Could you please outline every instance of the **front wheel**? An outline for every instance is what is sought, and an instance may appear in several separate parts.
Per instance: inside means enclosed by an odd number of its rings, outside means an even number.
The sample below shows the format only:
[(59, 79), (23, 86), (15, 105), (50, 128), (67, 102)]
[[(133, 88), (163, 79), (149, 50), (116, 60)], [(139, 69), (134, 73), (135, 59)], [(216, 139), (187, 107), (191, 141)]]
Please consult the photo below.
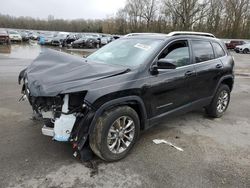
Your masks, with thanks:
[(138, 115), (135, 110), (127, 106), (122, 106), (111, 110), (105, 111), (101, 117), (99, 117), (93, 131), (90, 135), (90, 146), (94, 153), (104, 160), (107, 161), (116, 161), (121, 159), (125, 157), (132, 148), (136, 142), (139, 136), (140, 128), (140, 123)]
[(207, 108), (206, 106), (206, 111), (208, 115), (214, 118), (218, 118), (222, 116), (224, 114), (228, 107), (230, 100), (230, 89), (227, 85), (223, 84), (218, 88), (218, 89), (211, 103)]

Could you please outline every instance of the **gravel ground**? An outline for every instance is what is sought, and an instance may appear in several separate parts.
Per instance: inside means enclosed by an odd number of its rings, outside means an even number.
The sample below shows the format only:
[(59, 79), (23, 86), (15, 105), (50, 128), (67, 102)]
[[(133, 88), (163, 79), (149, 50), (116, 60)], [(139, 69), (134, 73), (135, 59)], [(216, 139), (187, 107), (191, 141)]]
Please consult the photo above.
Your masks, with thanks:
[[(208, 119), (201, 110), (189, 113), (179, 117), (169, 119), (143, 133), (138, 142), (128, 157), (116, 163), (106, 163), (96, 158), (90, 163), (83, 164), (73, 157), (70, 144), (56, 142), (41, 134), (41, 128), (42, 124), (31, 120), (31, 109), (27, 102), (19, 103), (20, 87), (17, 83), (17, 76), (20, 70), (29, 64), (39, 51), (40, 47), (36, 45), (31, 46), (13, 45), (11, 49), (11, 54), (0, 54), (0, 144), (0, 187), (101, 187), (185, 187), (190, 188), (199, 187), (250, 187), (250, 118), (249, 114), (250, 108), (250, 79), (247, 75), (250, 71), (250, 54), (239, 54), (231, 53), (235, 56), (236, 66), (236, 75), (235, 84), (229, 108), (225, 115), (220, 119)], [(165, 139), (184, 149), (183, 153), (165, 144), (156, 145), (151, 141), (156, 138)]]

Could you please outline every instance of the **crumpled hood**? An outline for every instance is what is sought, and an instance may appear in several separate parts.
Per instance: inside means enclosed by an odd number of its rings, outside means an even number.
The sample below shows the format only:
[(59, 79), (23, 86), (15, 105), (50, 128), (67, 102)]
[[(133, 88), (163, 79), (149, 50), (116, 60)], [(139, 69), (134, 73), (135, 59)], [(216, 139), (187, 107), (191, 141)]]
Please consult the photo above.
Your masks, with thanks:
[(54, 50), (48, 49), (44, 49), (40, 54), (27, 68), (25, 72), (25, 77), (28, 82), (28, 87), (32, 96), (55, 96), (59, 94), (67, 93), (67, 91), (73, 92), (77, 92), (86, 90), (86, 86), (93, 83), (93, 82), (117, 75), (119, 75), (127, 72), (129, 70), (121, 66), (111, 65), (100, 63), (90, 62), (85, 59), (68, 54), (64, 53)]

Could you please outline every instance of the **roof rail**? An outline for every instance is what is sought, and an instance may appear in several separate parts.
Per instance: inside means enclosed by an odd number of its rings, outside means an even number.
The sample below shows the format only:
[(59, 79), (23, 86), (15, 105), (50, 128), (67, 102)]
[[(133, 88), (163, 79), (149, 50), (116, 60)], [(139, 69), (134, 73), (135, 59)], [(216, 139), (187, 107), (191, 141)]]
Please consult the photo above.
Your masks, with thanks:
[(123, 37), (137, 36), (167, 36), (167, 34), (161, 33), (130, 33), (128, 34)]
[(184, 31), (174, 31), (176, 32), (171, 32), (168, 34), (167, 35), (167, 36), (171, 36), (184, 35), (191, 35), (202, 36), (216, 38), (213, 34), (209, 33), (202, 32), (198, 32)]

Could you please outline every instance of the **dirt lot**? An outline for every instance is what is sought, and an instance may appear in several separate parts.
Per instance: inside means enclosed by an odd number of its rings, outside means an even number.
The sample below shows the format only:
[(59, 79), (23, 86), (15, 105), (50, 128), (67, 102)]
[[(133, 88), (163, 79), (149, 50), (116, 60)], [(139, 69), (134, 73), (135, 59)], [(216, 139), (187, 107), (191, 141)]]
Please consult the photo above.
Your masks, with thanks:
[[(56, 142), (41, 134), (41, 123), (30, 120), (31, 110), (27, 102), (19, 103), (20, 87), (17, 83), (17, 78), (19, 71), (29, 64), (38, 53), (40, 49), (38, 45), (29, 46), (13, 45), (10, 54), (0, 54), (0, 144), (0, 187), (151, 187), (233, 187), (250, 187), (250, 81), (250, 77), (247, 76), (250, 71), (250, 54), (234, 54), (236, 63), (236, 75), (235, 86), (232, 94), (231, 103), (227, 112), (223, 118), (214, 120), (205, 117), (202, 110), (189, 113), (180, 117), (170, 119), (164, 122), (142, 134), (139, 141), (128, 157), (116, 163), (106, 163), (96, 158), (92, 163), (82, 164), (72, 156), (70, 144)], [(156, 145), (151, 141), (156, 138), (165, 139), (184, 149), (183, 153), (164, 144)]]

